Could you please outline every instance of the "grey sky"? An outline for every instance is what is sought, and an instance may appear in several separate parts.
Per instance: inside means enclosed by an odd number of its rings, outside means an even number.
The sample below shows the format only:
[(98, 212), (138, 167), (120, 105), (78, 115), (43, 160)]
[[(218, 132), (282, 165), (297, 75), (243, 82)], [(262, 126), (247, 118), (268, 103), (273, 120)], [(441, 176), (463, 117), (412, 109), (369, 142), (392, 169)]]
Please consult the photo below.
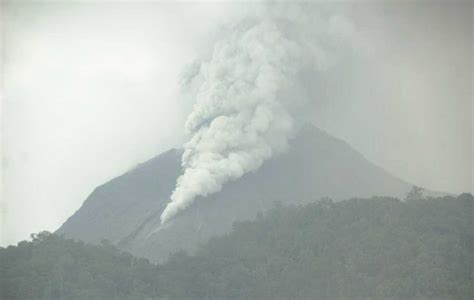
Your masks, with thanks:
[[(2, 106), (3, 185), (0, 241), (2, 245), (13, 243), (39, 230), (54, 230), (76, 210), (94, 187), (118, 175), (137, 164), (171, 147), (180, 146), (184, 139), (183, 124), (190, 104), (177, 95), (178, 76), (182, 69), (203, 47), (207, 47), (213, 31), (248, 8), (248, 4), (196, 3), (74, 3), (11, 2), (2, 4), (4, 44)], [(472, 191), (472, 113), (472, 4), (468, 3), (426, 2), (409, 3), (398, 2), (371, 4), (341, 3), (341, 10), (350, 17), (365, 39), (370, 55), (344, 64), (310, 84), (314, 88), (309, 92), (317, 98), (312, 120), (315, 124), (348, 142), (368, 158), (403, 179), (431, 189), (453, 192)]]

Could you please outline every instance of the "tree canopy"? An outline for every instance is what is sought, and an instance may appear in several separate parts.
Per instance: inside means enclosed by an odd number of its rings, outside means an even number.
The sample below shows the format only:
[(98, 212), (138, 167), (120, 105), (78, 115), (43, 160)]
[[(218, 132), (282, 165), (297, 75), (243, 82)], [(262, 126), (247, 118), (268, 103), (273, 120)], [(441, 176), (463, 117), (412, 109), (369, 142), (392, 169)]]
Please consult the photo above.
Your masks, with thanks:
[(0, 299), (401, 299), (473, 299), (474, 231), (472, 217), (474, 201), (472, 195), (464, 194), (458, 197), (423, 198), (414, 196), (408, 201), (401, 201), (395, 198), (375, 197), (368, 199), (353, 199), (335, 203), (328, 198), (305, 206), (289, 207), (277, 207), (253, 221), (236, 224), (232, 232), (224, 236), (213, 238), (194, 255), (178, 252), (165, 264), (155, 265), (142, 258), (137, 258), (122, 252), (106, 241), (99, 245), (90, 245), (45, 232), (33, 235), (30, 242), (24, 241), (15, 246), (0, 249)]

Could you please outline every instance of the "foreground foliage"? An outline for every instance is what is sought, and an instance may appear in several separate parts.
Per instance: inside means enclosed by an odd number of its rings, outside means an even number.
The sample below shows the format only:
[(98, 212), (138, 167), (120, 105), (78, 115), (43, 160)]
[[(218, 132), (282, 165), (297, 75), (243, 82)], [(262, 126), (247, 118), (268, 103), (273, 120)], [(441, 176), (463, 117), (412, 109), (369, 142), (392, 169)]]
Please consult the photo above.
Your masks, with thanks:
[(33, 236), (32, 242), (23, 241), (19, 243), (17, 247), (10, 246), (5, 249), (0, 249), (0, 299), (112, 299), (141, 298), (145, 295), (153, 295), (158, 293), (155, 285), (156, 267), (143, 258), (136, 258), (126, 253), (122, 253), (105, 240), (101, 245), (92, 245), (67, 239), (46, 232), (42, 232)]
[(102, 245), (89, 245), (44, 232), (34, 236), (31, 242), (20, 242), (17, 247), (0, 248), (0, 299), (246, 299), (473, 299), (473, 287), (474, 231), (472, 217), (474, 200), (470, 194), (462, 196), (424, 199), (415, 197), (404, 202), (391, 198), (356, 199), (335, 203), (328, 199), (300, 207), (278, 207), (254, 221), (238, 224), (230, 234), (211, 240), (194, 255), (190, 256), (182, 252), (176, 254), (165, 264), (156, 266), (147, 261), (121, 252), (105, 241)]

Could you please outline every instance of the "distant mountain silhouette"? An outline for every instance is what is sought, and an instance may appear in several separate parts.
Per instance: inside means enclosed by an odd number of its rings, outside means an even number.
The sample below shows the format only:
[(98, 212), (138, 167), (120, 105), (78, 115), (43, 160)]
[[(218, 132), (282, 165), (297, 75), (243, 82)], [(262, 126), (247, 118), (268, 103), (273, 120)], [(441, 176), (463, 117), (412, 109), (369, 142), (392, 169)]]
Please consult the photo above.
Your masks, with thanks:
[(176, 179), (181, 171), (181, 158), (182, 150), (170, 150), (138, 166), (134, 169), (96, 188), (74, 215), (69, 218), (57, 232), (66, 236), (94, 243), (107, 239), (120, 248), (138, 256), (146, 257), (154, 261), (163, 261), (172, 253), (182, 249), (192, 252), (196, 247), (210, 238), (230, 231), (234, 222), (252, 219), (266, 210), (270, 209), (277, 203), (282, 205), (307, 203), (325, 197), (329, 197), (337, 201), (353, 197), (388, 196), (401, 197), (409, 191), (411, 185), (395, 177), (370, 162), (346, 143), (329, 135), (313, 126), (305, 126), (290, 143), (290, 147), (287, 152), (268, 161), (257, 171), (225, 185), (222, 191), (200, 199), (164, 226), (160, 226), (160, 216), (165, 207), (174, 188)]

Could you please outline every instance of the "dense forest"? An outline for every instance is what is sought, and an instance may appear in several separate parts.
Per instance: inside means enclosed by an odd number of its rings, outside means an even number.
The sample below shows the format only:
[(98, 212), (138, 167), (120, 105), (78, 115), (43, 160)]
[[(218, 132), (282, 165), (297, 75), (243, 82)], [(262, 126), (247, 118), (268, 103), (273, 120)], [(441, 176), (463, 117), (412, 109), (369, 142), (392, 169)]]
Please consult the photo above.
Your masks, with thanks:
[(416, 190), (403, 201), (392, 198), (376, 197), (368, 199), (353, 199), (335, 203), (327, 198), (305, 206), (289, 207), (278, 206), (251, 222), (236, 224), (233, 231), (227, 235), (212, 239), (192, 255), (181, 252), (174, 254), (166, 264), (155, 265), (142, 258), (136, 258), (120, 251), (106, 241), (99, 245), (89, 245), (44, 232), (32, 236), (32, 241), (24, 241), (15, 246), (0, 249), (0, 299), (468, 299), (473, 300), (473, 263), (474, 259), (473, 196), (465, 194), (458, 197), (422, 198)]

